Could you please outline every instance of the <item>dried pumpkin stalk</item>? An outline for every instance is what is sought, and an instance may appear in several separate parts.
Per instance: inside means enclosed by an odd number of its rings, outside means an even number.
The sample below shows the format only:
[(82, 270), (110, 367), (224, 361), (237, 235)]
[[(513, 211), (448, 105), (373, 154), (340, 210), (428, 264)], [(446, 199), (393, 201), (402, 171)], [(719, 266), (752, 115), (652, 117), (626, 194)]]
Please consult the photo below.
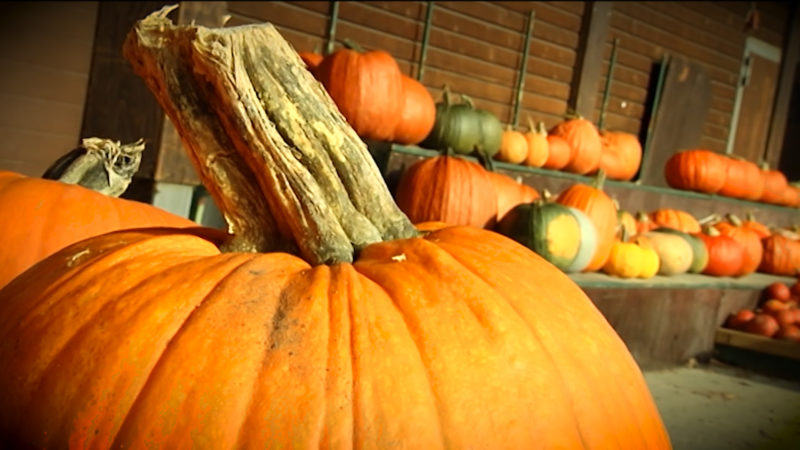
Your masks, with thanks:
[(365, 145), (346, 121), (323, 88), (304, 67), (296, 52), (269, 23), (214, 29), (196, 26), (176, 26), (166, 17), (173, 7), (167, 7), (140, 21), (125, 40), (124, 53), (138, 75), (144, 79), (175, 125), (202, 181), (220, 207), (238, 240), (237, 249), (270, 250), (283, 240), (292, 240), (305, 260), (315, 264), (352, 261), (354, 252), (370, 243), (416, 235), (416, 230), (396, 205)]

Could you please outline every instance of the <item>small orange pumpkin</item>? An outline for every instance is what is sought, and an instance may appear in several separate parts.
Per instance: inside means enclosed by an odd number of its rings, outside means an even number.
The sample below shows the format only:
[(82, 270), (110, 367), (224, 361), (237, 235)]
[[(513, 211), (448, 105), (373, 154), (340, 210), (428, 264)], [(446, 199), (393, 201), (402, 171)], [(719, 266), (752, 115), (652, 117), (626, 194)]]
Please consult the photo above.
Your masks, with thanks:
[(525, 159), (524, 164), (531, 167), (544, 167), (549, 158), (550, 150), (550, 145), (547, 137), (548, 135), (543, 122), (539, 122), (535, 127), (532, 120), (529, 117), (529, 131), (524, 135), (528, 145), (528, 153)]
[(434, 126), (436, 116), (436, 107), (433, 98), (424, 85), (410, 77), (402, 74), (403, 86), (403, 104), (401, 117), (394, 132), (394, 142), (405, 145), (421, 143), (428, 135)]
[(599, 165), (602, 149), (602, 145), (599, 133), (595, 126), (591, 121), (578, 117), (565, 120), (559, 123), (549, 131), (549, 135), (559, 136), (565, 140), (569, 145), (571, 150), (570, 159), (566, 166), (562, 169), (568, 172), (580, 174), (587, 174), (595, 172)]
[(548, 144), (548, 157), (543, 167), (547, 169), (556, 170), (562, 170), (569, 162), (571, 155), (571, 149), (568, 142), (561, 137), (547, 134), (547, 138)]
[(524, 162), (528, 156), (529, 150), (529, 144), (524, 134), (514, 129), (508, 124), (502, 134), (502, 138), (499, 150), (494, 156), (495, 159), (513, 164), (520, 164)]

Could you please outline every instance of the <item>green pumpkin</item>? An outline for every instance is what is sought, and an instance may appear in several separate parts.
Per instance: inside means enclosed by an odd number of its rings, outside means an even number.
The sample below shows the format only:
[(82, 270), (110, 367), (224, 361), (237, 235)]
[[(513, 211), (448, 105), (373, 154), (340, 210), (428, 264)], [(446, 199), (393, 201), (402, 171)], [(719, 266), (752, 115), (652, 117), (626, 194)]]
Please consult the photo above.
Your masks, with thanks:
[(496, 227), (496, 231), (526, 246), (560, 269), (565, 272), (576, 272), (584, 269), (593, 256), (597, 245), (595, 228), (584, 214), (576, 209), (553, 202), (536, 202), (518, 205), (506, 214)]
[(475, 108), (471, 100), (467, 97), (462, 95), (463, 103), (452, 103), (449, 90), (445, 87), (442, 100), (436, 104), (436, 117), (434, 125), (430, 133), (420, 145), (427, 148), (445, 150), (449, 149), (458, 154), (469, 155), (476, 151), (480, 151), (490, 158), (499, 151), (502, 139), (503, 128), (498, 118), (491, 113), (485, 110)]
[(696, 236), (678, 230), (662, 227), (660, 227), (654, 231), (676, 234), (684, 238), (691, 246), (693, 255), (692, 262), (688, 270), (689, 273), (701, 273), (705, 268), (708, 263), (708, 251), (706, 246), (702, 240)]

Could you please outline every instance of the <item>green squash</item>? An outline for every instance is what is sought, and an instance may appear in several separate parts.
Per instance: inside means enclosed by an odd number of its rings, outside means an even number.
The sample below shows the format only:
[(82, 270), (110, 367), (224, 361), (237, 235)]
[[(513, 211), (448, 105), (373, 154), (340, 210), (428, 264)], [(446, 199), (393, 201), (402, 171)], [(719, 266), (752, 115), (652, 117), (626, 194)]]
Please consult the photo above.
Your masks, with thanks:
[(692, 248), (688, 241), (675, 233), (662, 231), (650, 231), (643, 234), (649, 241), (658, 254), (660, 262), (658, 274), (663, 275), (674, 275), (688, 272), (694, 257)]
[(503, 131), (502, 125), (497, 117), (485, 110), (475, 108), (471, 100), (467, 97), (462, 95), (463, 103), (453, 103), (448, 88), (445, 87), (442, 100), (436, 104), (436, 117), (434, 125), (430, 133), (420, 144), (423, 147), (441, 150), (451, 150), (458, 154), (468, 155), (478, 151), (483, 152), (489, 159), (498, 152), (501, 144)]
[(553, 202), (538, 201), (518, 205), (506, 214), (496, 227), (496, 231), (526, 246), (560, 269), (565, 272), (578, 272), (587, 266), (593, 256), (597, 245), (596, 231), (590, 220), (579, 210)]

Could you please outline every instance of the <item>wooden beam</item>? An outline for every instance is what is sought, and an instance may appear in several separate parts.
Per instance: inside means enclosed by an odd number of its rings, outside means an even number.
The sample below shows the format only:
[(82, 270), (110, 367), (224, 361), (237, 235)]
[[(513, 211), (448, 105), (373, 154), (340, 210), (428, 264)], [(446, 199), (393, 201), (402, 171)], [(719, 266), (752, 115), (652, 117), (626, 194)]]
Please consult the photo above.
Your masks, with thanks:
[(784, 44), (779, 82), (775, 96), (775, 102), (770, 123), (767, 145), (763, 159), (768, 162), (771, 167), (777, 167), (781, 158), (783, 147), (790, 104), (797, 66), (800, 61), (800, 7), (795, 3), (792, 7), (792, 16), (788, 27), (790, 31)]
[(589, 1), (585, 10), (577, 53), (576, 63), (571, 86), (570, 96), (568, 103), (570, 108), (585, 118), (592, 120), (597, 100), (598, 86), (602, 73), (602, 62), (604, 50), (608, 35), (610, 15), (613, 9), (613, 2), (601, 1)]

